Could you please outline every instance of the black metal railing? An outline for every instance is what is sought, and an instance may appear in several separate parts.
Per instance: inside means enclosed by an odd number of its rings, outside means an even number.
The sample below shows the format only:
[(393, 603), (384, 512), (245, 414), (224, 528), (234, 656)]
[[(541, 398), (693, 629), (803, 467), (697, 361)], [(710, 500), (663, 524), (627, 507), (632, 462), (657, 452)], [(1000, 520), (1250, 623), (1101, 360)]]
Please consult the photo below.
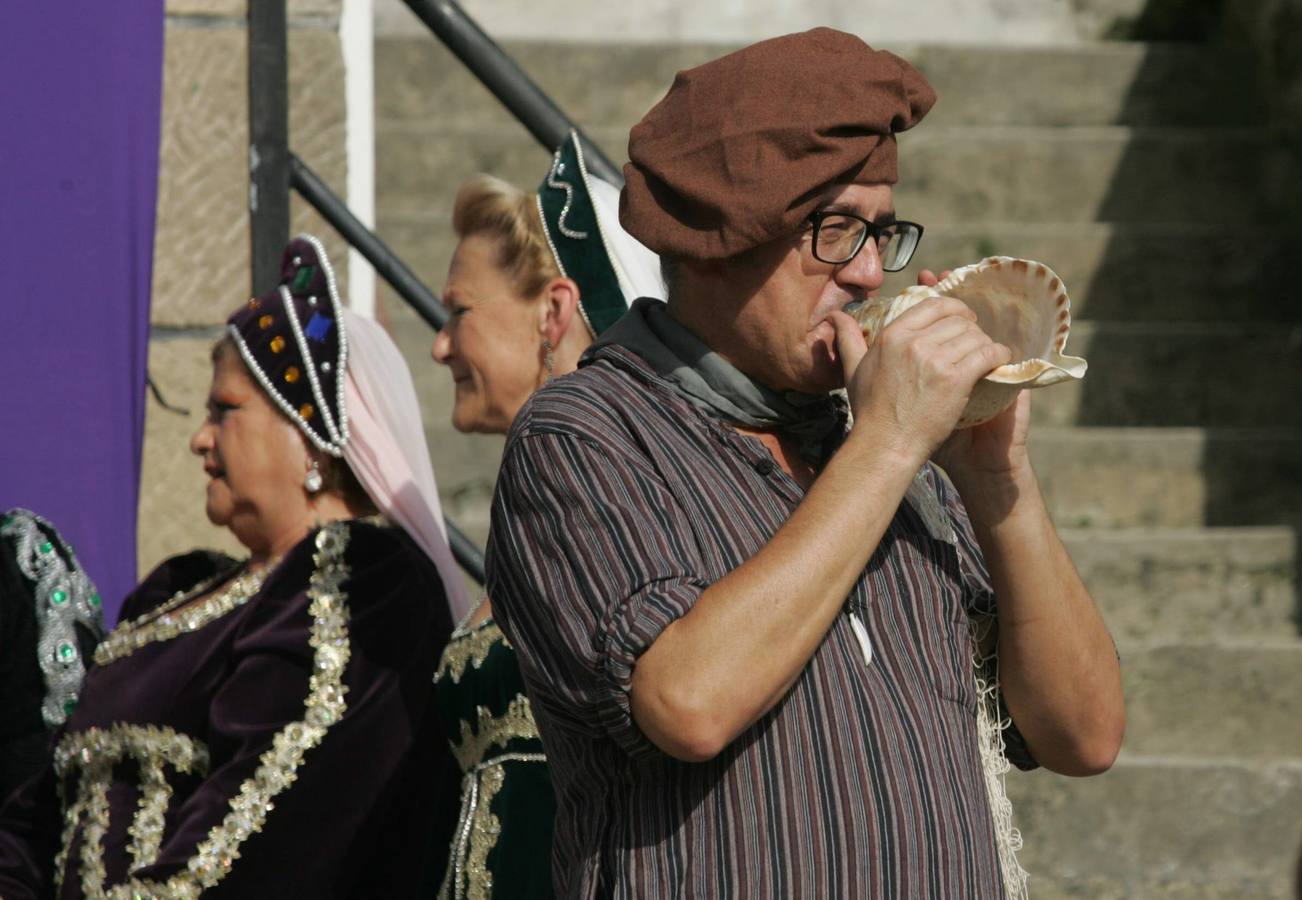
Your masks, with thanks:
[[(288, 146), (287, 22), (285, 1), (249, 3), (250, 196), (253, 290), (258, 295), (273, 287), (279, 272), (279, 255), (289, 236), (289, 191), (292, 187), (354, 248), (368, 260), (382, 279), (433, 328), (440, 329), (449, 315), (437, 296), (406, 266)], [(528, 75), (452, 0), (403, 0), (406, 4), (548, 151), (561, 146), (575, 125)], [(454, 558), (479, 584), (485, 583), (484, 554), (451, 521), (444, 518)], [(588, 168), (597, 176), (622, 186), (622, 173), (597, 146), (579, 130)]]
[(623, 179), (621, 171), (563, 112), (499, 45), (490, 38), (465, 12), (455, 0), (402, 0), (430, 30), (547, 150), (553, 151), (563, 143), (571, 129), (578, 131), (588, 169), (598, 177), (622, 187)]

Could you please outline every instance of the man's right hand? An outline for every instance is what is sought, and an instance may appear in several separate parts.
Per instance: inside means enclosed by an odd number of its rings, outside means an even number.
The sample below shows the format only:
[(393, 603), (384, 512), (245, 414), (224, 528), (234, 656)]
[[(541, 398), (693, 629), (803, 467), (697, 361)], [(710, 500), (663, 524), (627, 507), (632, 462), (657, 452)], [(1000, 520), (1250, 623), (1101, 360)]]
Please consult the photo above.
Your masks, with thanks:
[(835, 329), (838, 355), (844, 370), (847, 390), (857, 429), (861, 425), (921, 465), (952, 432), (978, 379), (1011, 360), (1011, 350), (995, 342), (977, 326), (975, 312), (959, 301), (944, 296), (921, 301), (889, 325), (871, 345), (866, 345), (859, 324), (844, 312), (834, 312), (829, 318)]

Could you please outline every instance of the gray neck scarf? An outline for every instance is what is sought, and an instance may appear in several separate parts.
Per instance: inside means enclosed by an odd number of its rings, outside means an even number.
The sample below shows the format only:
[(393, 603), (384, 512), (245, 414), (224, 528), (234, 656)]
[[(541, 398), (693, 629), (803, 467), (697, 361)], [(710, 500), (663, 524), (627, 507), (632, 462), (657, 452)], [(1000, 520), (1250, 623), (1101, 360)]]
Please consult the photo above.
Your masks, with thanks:
[(844, 433), (848, 409), (840, 395), (775, 391), (751, 379), (720, 356), (669, 315), (665, 303), (648, 298), (637, 299), (628, 313), (610, 327), (594, 346), (621, 345), (646, 360), (659, 375), (674, 383), (693, 406), (711, 417), (742, 426), (780, 431), (796, 439), (799, 455), (813, 465), (821, 465), (828, 454), (830, 439)]
[[(642, 297), (634, 302), (629, 312), (610, 327), (590, 349), (616, 344), (632, 351), (645, 360), (661, 376), (674, 383), (695, 408), (716, 419), (758, 429), (776, 429), (796, 439), (800, 457), (819, 467), (832, 449), (831, 437), (843, 435), (848, 421), (848, 409), (841, 395), (774, 391), (744, 375), (668, 314), (667, 307), (662, 301)], [(957, 538), (933, 488), (927, 483), (925, 464), (916, 476), (905, 497), (934, 538), (954, 545)]]

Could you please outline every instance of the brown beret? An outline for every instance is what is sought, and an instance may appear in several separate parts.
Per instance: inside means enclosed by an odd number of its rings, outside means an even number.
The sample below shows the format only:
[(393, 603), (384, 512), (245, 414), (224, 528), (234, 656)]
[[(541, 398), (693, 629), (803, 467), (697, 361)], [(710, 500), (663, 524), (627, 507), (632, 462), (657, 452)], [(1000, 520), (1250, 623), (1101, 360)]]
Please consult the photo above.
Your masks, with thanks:
[(619, 217), (625, 229), (652, 251), (673, 259), (721, 259), (797, 231), (816, 205), (823, 189), (834, 183), (894, 183), (897, 179), (894, 133), (914, 126), (935, 103), (935, 93), (920, 71), (892, 53), (875, 50), (853, 35), (826, 28), (766, 40), (677, 75), (668, 93), (631, 131)]

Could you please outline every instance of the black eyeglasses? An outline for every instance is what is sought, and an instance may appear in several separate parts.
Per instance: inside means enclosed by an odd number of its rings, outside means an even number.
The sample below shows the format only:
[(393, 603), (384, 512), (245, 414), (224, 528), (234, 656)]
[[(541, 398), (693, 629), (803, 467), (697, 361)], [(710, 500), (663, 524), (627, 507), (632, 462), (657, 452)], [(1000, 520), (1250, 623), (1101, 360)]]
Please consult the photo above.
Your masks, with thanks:
[(855, 214), (836, 211), (816, 211), (808, 217), (813, 229), (812, 248), (815, 258), (828, 264), (839, 265), (847, 263), (861, 251), (870, 236), (874, 239), (884, 271), (895, 272), (905, 268), (919, 243), (923, 232), (923, 225), (901, 220), (878, 225)]

